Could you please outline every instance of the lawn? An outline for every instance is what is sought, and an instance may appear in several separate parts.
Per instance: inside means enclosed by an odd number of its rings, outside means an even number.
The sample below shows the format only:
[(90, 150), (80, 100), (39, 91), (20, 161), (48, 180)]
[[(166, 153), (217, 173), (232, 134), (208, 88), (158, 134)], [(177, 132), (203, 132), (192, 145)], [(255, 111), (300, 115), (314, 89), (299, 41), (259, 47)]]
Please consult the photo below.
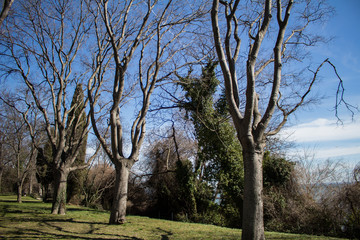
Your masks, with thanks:
[[(209, 225), (177, 222), (134, 216), (128, 216), (126, 225), (108, 225), (109, 212), (101, 211), (75, 206), (68, 206), (66, 216), (50, 215), (51, 204), (46, 204), (29, 197), (23, 197), (23, 204), (17, 204), (15, 196), (0, 196), (0, 238), (3, 239), (130, 239), (128, 240), (146, 239), (241, 239), (241, 230), (220, 227)], [(266, 239), (329, 239), (331, 238), (304, 235), (300, 235), (266, 232)]]

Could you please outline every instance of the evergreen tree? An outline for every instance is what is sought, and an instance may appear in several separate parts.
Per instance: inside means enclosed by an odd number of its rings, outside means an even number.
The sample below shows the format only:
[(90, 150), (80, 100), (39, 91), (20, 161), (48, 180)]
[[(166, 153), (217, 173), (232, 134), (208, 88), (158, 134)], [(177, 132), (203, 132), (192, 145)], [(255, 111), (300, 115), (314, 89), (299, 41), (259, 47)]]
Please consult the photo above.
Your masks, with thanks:
[[(82, 84), (77, 84), (71, 104), (71, 110), (69, 113), (66, 128), (66, 135), (67, 145), (70, 146), (70, 141), (79, 141), (83, 131), (86, 126), (86, 116), (84, 111), (81, 110), (84, 108), (84, 94), (82, 88)], [(52, 195), (49, 193), (50, 185), (54, 183), (54, 176), (55, 166), (53, 162), (53, 153), (50, 142), (45, 144), (44, 149), (40, 149), (37, 158), (37, 178), (43, 187), (43, 200), (46, 201)], [(77, 170), (69, 173), (67, 184), (67, 202), (71, 201), (76, 196), (78, 196), (77, 202), (80, 200), (81, 190), (85, 176), (85, 170)], [(86, 150), (87, 140), (87, 136), (85, 136), (76, 159), (73, 164), (73, 166), (80, 166), (85, 165)], [(77, 147), (77, 144), (73, 145)], [(76, 151), (74, 148), (72, 151)]]
[(38, 154), (36, 160), (36, 176), (39, 183), (41, 184), (42, 188), (42, 197), (44, 202), (47, 202), (50, 197), (51, 199), (51, 193), (50, 189), (52, 183), (53, 185), (54, 177), (53, 171), (54, 167), (53, 164), (52, 151), (50, 143), (46, 143), (44, 147), (39, 149)]
[[(84, 128), (86, 128), (86, 116), (84, 111), (81, 110), (84, 108), (84, 95), (82, 87), (82, 84), (77, 84), (73, 97), (71, 104), (71, 110), (68, 116), (67, 127), (67, 141), (79, 141)], [(68, 179), (67, 190), (67, 202), (72, 201), (72, 199), (75, 203), (79, 203), (81, 195), (81, 190), (83, 183), (85, 179), (85, 175), (86, 169), (74, 171), (69, 173)], [(73, 165), (76, 166), (80, 166), (85, 164), (86, 153), (87, 139), (87, 134), (80, 147), (79, 153)]]
[(192, 163), (188, 159), (188, 153), (182, 145), (186, 144), (184, 138), (180, 136), (178, 140), (175, 140), (175, 132), (173, 132), (173, 136), (169, 136), (152, 143), (149, 153), (147, 156), (149, 165), (152, 173), (147, 182), (151, 196), (152, 206), (149, 213), (150, 215), (163, 218), (181, 220), (192, 220), (196, 214), (197, 210), (195, 195), (195, 183)]
[(192, 171), (193, 167), (191, 162), (188, 160), (178, 160), (176, 163), (175, 175), (178, 188), (175, 194), (178, 203), (180, 203), (180, 209), (178, 210), (180, 214), (193, 218), (197, 212), (197, 208), (195, 196), (195, 186), (194, 175)]

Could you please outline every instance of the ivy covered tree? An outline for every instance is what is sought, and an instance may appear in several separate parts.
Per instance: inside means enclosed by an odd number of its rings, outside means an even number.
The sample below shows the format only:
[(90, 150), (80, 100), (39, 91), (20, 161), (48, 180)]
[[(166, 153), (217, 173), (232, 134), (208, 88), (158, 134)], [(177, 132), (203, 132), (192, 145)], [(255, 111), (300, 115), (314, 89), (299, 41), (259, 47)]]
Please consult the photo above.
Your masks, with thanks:
[[(216, 62), (210, 61), (206, 65), (202, 70), (202, 74), (200, 78), (191, 77), (191, 71), (187, 77), (179, 77), (181, 86), (185, 93), (185, 100), (180, 103), (180, 107), (186, 110), (188, 118), (192, 121), (195, 129), (195, 135), (198, 142), (198, 158), (195, 168), (198, 178), (212, 184), (214, 189), (214, 194), (220, 193), (221, 199), (223, 204), (232, 205), (237, 211), (236, 215), (241, 215), (242, 203), (243, 179), (243, 167), (241, 147), (236, 138), (235, 132), (229, 120), (229, 114), (225, 98), (222, 92), (219, 99), (215, 101), (214, 96), (216, 93), (219, 82), (215, 75)], [(241, 226), (241, 220), (237, 219), (238, 223), (231, 225)]]
[(195, 196), (195, 184), (193, 171), (193, 167), (192, 163), (188, 159), (184, 160), (177, 159), (179, 160), (176, 162), (175, 179), (177, 182), (177, 190), (175, 193), (181, 210), (180, 214), (193, 218), (197, 213), (197, 208)]

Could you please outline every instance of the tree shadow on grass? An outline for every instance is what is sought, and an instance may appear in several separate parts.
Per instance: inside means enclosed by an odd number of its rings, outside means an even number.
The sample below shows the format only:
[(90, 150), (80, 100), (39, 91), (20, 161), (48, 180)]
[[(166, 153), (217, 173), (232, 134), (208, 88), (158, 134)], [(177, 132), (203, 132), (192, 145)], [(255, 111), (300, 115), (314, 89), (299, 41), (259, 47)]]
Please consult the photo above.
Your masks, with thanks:
[[(142, 240), (142, 239), (134, 237), (122, 235), (107, 235), (101, 234), (105, 236), (104, 237), (94, 236), (79, 236), (74, 234), (60, 233), (53, 233), (49, 234), (48, 232), (39, 230), (29, 229), (20, 229), (22, 230), (8, 231), (7, 234), (11, 236), (11, 239), (65, 239), (87, 239), (100, 240), (111, 239), (132, 240)], [(5, 235), (5, 239), (7, 239)]]
[[(9, 203), (14, 203), (14, 201), (8, 200), (0, 200), (0, 228), (2, 232), (0, 235), (0, 239), (4, 238), (19, 239), (100, 239), (98, 240), (107, 239), (140, 240), (141, 238), (113, 233), (106, 233), (99, 231), (109, 225), (106, 223), (91, 221), (83, 221), (65, 216), (53, 215), (50, 214), (51, 207), (44, 207), (43, 202), (31, 202), (31, 206), (27, 205), (6, 204)], [(82, 211), (89, 211), (81, 208), (73, 208), (69, 207), (69, 212)], [(92, 212), (99, 212), (95, 210), (88, 210)]]
[(48, 210), (50, 213), (51, 207), (49, 206), (43, 206), (47, 203), (42, 202), (38, 200), (32, 199), (34, 200), (23, 200), (22, 203), (17, 203), (17, 201), (15, 200), (4, 199), (0, 199), (0, 210), (1, 212), (1, 207), (16, 208), (22, 208), (21, 211), (23, 211), (27, 209), (32, 210), (37, 210), (41, 211)]
[[(52, 210), (50, 203), (45, 203), (38, 200), (25, 200), (21, 203), (17, 203), (16, 200), (0, 199), (0, 215), (1, 213), (3, 215), (7, 213), (30, 213), (34, 211), (36, 211), (36, 213), (43, 213), (47, 214), (51, 213), (51, 208)], [(104, 213), (104, 211), (96, 210), (97, 209), (83, 208), (79, 207), (70, 205), (72, 206), (67, 206), (66, 211), (69, 212), (87, 212), (100, 213)], [(21, 207), (22, 203), (29, 203), (33, 204), (31, 206), (27, 205), (22, 208)], [(19, 208), (15, 210), (11, 210), (11, 208), (15, 208)], [(13, 203), (11, 204), (1, 204), (2, 203)], [(45, 207), (44, 204), (48, 204)], [(19, 204), (20, 205), (15, 205), (15, 204)]]
[[(22, 202), (18, 204), (24, 203), (41, 203), (43, 202), (38, 202), (40, 201), (33, 199), (35, 200), (22, 200)], [(11, 203), (17, 203), (17, 201), (15, 200), (5, 199), (1, 199), (0, 202)]]
[(158, 230), (165, 233), (166, 234), (162, 234), (161, 236), (161, 240), (169, 240), (169, 236), (172, 236), (173, 234), (172, 232), (164, 230), (159, 227), (156, 229)]
[[(7, 229), (9, 230), (4, 232), (12, 239), (96, 239), (100, 240), (105, 239), (111, 239), (134, 240), (142, 240), (140, 238), (118, 234), (102, 233), (95, 233), (107, 224), (99, 223), (92, 223), (80, 221), (76, 221), (72, 219), (42, 219), (44, 220), (35, 221), (35, 225), (37, 223), (39, 227), (35, 228), (31, 227), (24, 227), (20, 225), (15, 227), (7, 227), (2, 224), (0, 226), (3, 229)], [(73, 230), (67, 230), (68, 225), (58, 225), (59, 223), (80, 224), (85, 224), (89, 225), (88, 229), (79, 231)], [(74, 229), (82, 229), (81, 227), (76, 228), (76, 225)], [(18, 219), (19, 222), (24, 220), (22, 219)]]

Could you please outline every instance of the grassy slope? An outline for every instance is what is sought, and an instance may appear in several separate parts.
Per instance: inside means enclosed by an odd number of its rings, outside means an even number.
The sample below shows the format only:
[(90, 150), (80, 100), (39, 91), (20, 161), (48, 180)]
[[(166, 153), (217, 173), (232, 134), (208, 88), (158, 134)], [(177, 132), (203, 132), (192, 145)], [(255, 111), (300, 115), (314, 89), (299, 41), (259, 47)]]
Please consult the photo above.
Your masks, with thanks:
[[(67, 216), (58, 216), (49, 214), (51, 205), (43, 203), (28, 197), (23, 198), (24, 203), (20, 204), (15, 202), (16, 198), (13, 196), (0, 196), (0, 238), (5, 239), (108, 239), (202, 239), (240, 239), (242, 230), (225, 228), (208, 225), (188, 223), (184, 223), (133, 216), (129, 216), (126, 224), (119, 226), (107, 224), (109, 213), (90, 209), (72, 206), (68, 206)], [(297, 235), (266, 232), (267, 239), (330, 239), (328, 238), (302, 235)]]

